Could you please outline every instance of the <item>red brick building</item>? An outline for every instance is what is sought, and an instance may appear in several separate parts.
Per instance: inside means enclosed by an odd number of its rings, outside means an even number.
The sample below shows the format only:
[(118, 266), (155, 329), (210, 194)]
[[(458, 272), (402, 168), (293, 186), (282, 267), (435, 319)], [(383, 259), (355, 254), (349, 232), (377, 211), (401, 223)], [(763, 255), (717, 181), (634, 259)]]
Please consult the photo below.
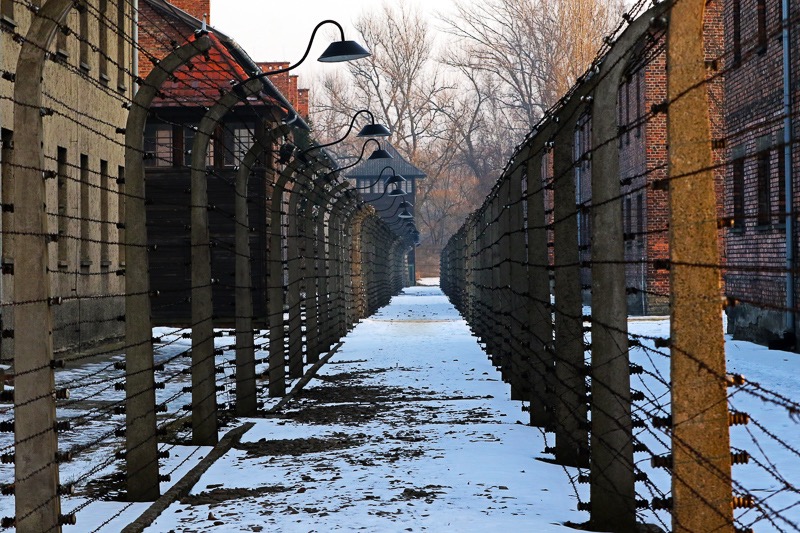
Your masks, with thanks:
[[(669, 214), (667, 174), (667, 109), (661, 105), (667, 101), (666, 34), (664, 29), (652, 29), (632, 50), (628, 60), (627, 71), (619, 88), (617, 110), (619, 162), (623, 199), (623, 218), (625, 238), (626, 282), (629, 294), (628, 307), (630, 315), (661, 315), (669, 313), (669, 273), (666, 262), (669, 258), (668, 225)], [(576, 205), (580, 206), (578, 214), (578, 236), (581, 261), (589, 261), (591, 257), (591, 115), (585, 114), (578, 119), (575, 131), (574, 144), (576, 191)], [(712, 139), (721, 139), (725, 133), (723, 111), (723, 80), (714, 69), (717, 59), (722, 56), (724, 45), (721, 0), (709, 0), (706, 10), (706, 59), (711, 79), (708, 89)], [(723, 216), (724, 172), (720, 169), (716, 174), (718, 197), (718, 216)], [(587, 288), (591, 283), (589, 268), (582, 268), (581, 284)], [(725, 151), (718, 146), (714, 151), (715, 164), (721, 164)]]
[[(148, 242), (155, 247), (150, 255), (150, 286), (161, 294), (152, 303), (153, 320), (157, 325), (184, 326), (190, 324), (190, 302), (186, 298), (191, 284), (189, 219), (191, 158), (195, 129), (210, 107), (235, 84), (246, 80), (262, 70), (230, 37), (204, 24), (203, 19), (209, 8), (209, 1), (177, 1), (177, 5), (193, 12), (189, 13), (163, 0), (140, 0), (139, 32), (141, 45), (139, 74), (142, 79), (152, 70), (154, 62), (168, 55), (175, 46), (193, 39), (196, 31), (206, 29), (213, 45), (208, 54), (177, 70), (171, 79), (162, 85), (160, 95), (153, 103), (145, 131), (146, 171), (148, 208)], [(308, 141), (307, 108), (301, 110), (294, 106), (308, 100), (306, 91), (301, 99), (296, 76), (278, 75), (279, 83), (287, 90), (286, 94), (275, 85), (272, 78), (263, 78), (261, 95), (241, 101), (223, 118), (211, 140), (206, 158), (208, 195), (214, 208), (209, 210), (209, 225), (212, 244), (212, 277), (217, 280), (213, 293), (215, 326), (229, 326), (234, 322), (235, 308), (233, 296), (235, 264), (234, 241), (235, 228), (233, 183), (242, 160), (260, 134), (283, 121), (293, 126), (292, 142), (299, 145)], [(256, 324), (266, 324), (266, 219), (269, 199), (267, 182), (274, 168), (273, 156), (265, 156), (253, 169), (248, 181), (249, 219), (253, 228), (250, 234)]]
[[(726, 144), (727, 149), (725, 213), (733, 221), (727, 237), (726, 253), (729, 267), (725, 275), (727, 295), (739, 302), (728, 310), (728, 332), (738, 339), (745, 339), (767, 344), (775, 343), (787, 348), (795, 347), (794, 313), (788, 309), (797, 307), (787, 296), (787, 272), (797, 269), (786, 262), (787, 239), (797, 249), (796, 231), (787, 238), (785, 219), (787, 211), (794, 212), (795, 206), (786, 206), (785, 172), (786, 152), (789, 152), (791, 175), (798, 167), (797, 155), (792, 156), (792, 145), (785, 146), (783, 99), (784, 75), (781, 2), (761, 0), (726, 0), (724, 10), (725, 31), (729, 37), (725, 51)], [(791, 102), (798, 102), (798, 40), (795, 27), (791, 27), (791, 59), (789, 82), (791, 89)], [(790, 20), (796, 20), (800, 10), (796, 3), (792, 3)], [(791, 195), (794, 205), (800, 191), (794, 182)], [(791, 118), (791, 139), (796, 135), (797, 119)], [(792, 117), (797, 113), (796, 103), (789, 109)]]

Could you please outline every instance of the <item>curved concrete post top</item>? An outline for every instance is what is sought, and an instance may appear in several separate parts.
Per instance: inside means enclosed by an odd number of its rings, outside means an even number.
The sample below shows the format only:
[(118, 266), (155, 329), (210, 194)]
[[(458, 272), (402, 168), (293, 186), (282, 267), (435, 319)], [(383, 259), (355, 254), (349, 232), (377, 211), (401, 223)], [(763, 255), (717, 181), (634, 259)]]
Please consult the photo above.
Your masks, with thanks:
[[(199, 146), (202, 149), (203, 136), (212, 136), (217, 125), (230, 111), (236, 104), (260, 92), (262, 85), (258, 80), (252, 80), (251, 82), (238, 86), (220, 97), (214, 105), (208, 110), (199, 124), (196, 132), (193, 149)], [(205, 151), (202, 151), (203, 159), (205, 159)]]
[(249, 174), (262, 151), (267, 150), (275, 140), (290, 133), (291, 129), (289, 125), (283, 124), (267, 131), (261, 139), (257, 138), (242, 160), (239, 169), (238, 174), (242, 174), (249, 175)]
[[(143, 131), (148, 112), (151, 104), (164, 82), (171, 76), (176, 69), (185, 64), (194, 57), (210, 50), (212, 44), (208, 36), (204, 35), (175, 49), (166, 57), (155, 64), (153, 69), (146, 78), (139, 83), (139, 88), (132, 102), (132, 107), (128, 117), (126, 132), (140, 127)], [(130, 139), (136, 141), (139, 139)]]

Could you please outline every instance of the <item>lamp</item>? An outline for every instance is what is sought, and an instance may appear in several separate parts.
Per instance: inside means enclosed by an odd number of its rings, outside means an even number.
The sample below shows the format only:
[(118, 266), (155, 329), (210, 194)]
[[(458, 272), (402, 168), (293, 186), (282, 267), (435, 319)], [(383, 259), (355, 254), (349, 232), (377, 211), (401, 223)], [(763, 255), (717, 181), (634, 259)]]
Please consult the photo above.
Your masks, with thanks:
[(411, 219), (414, 217), (413, 216), (405, 207), (401, 213), (396, 216), (401, 219)]
[(369, 115), (371, 123), (361, 129), (361, 130), (357, 135), (357, 137), (383, 137), (391, 135), (390, 130), (385, 126), (380, 124), (376, 124), (374, 116), (368, 109), (362, 109), (355, 113), (352, 118), (346, 133), (341, 138), (331, 142), (320, 145), (317, 145), (304, 150), (303, 154), (313, 150), (325, 148), (341, 142), (348, 137), (354, 126), (356, 118), (361, 114), (365, 113)]
[[(400, 187), (399, 183), (396, 183), (396, 188), (389, 192), (387, 196), (403, 196), (406, 194)], [(407, 210), (403, 210), (406, 212), (407, 214)], [(409, 216), (411, 216), (410, 213)]]
[(380, 147), (380, 143), (374, 139), (370, 139), (366, 142), (374, 141), (377, 145), (378, 143), (378, 147), (368, 158), (368, 160), (383, 159), (393, 159), (392, 154), (385, 150)]
[(387, 165), (380, 171), (375, 181), (363, 187), (355, 187), (359, 190), (363, 190), (367, 191), (372, 189), (380, 180), (383, 174), (387, 170), (392, 170), (392, 176), (387, 181), (384, 188), (384, 193), (385, 195), (386, 186), (404, 181), (406, 181), (404, 177), (396, 173), (393, 167), (389, 165)]
[(355, 41), (345, 40), (344, 31), (342, 27), (338, 22), (329, 19), (321, 22), (316, 26), (312, 32), (306, 51), (302, 57), (298, 62), (291, 66), (275, 70), (259, 73), (249, 79), (268, 77), (290, 71), (302, 64), (308, 56), (316, 34), (320, 27), (326, 24), (333, 24), (339, 29), (341, 37), (341, 41), (336, 41), (332, 42), (318, 59), (321, 62), (337, 62), (350, 61), (366, 57), (372, 54)]
[(381, 148), (380, 143), (375, 139), (368, 139), (362, 146), (361, 152), (355, 162), (340, 168), (337, 168), (328, 173), (324, 176), (327, 180), (335, 173), (354, 167), (362, 161), (367, 145), (371, 142), (375, 143), (377, 147), (367, 159), (369, 160), (388, 159), (393, 159), (393, 156), (387, 151)]

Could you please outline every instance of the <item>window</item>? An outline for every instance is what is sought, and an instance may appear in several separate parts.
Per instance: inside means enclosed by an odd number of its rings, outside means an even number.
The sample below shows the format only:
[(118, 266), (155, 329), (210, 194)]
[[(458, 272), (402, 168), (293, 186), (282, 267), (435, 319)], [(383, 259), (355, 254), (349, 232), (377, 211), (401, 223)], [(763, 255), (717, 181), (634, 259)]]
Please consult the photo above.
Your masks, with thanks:
[(14, 19), (14, 0), (0, 0), (0, 17), (3, 23), (15, 26)]
[(156, 166), (161, 167), (172, 166), (172, 127), (158, 128), (155, 134), (155, 156)]
[[(13, 192), (14, 182), (11, 178), (11, 167), (13, 148), (13, 131), (2, 128), (0, 132), (0, 173), (2, 180), (2, 204), (11, 204), (13, 201)], [(9, 228), (11, 224), (10, 214), (3, 212), (2, 217), (3, 228)], [(2, 244), (3, 248), (3, 256), (7, 255), (8, 240), (4, 239)]]
[(733, 67), (738, 67), (741, 63), (742, 56), (741, 39), (741, 0), (733, 0), (732, 5), (733, 28), (732, 35), (732, 45), (733, 51), (732, 55)]
[[(185, 157), (184, 162), (185, 166), (191, 167), (192, 163), (192, 152), (196, 130), (191, 127), (184, 128), (184, 151)], [(215, 159), (215, 140), (213, 136), (209, 141), (206, 159), (206, 167), (213, 167)]]
[(777, 178), (778, 199), (777, 204), (777, 217), (776, 224), (785, 224), (786, 206), (785, 198), (786, 190), (785, 184), (786, 170), (785, 165), (786, 161), (784, 148), (782, 146), (778, 148), (778, 157), (777, 170), (776, 174)]
[(757, 154), (756, 161), (757, 189), (757, 226), (764, 226), (769, 224), (771, 215), (771, 200), (770, 187), (771, 183), (770, 176), (770, 152), (765, 150)]
[(223, 130), (224, 148), (223, 160), (225, 166), (239, 166), (247, 153), (254, 143), (253, 138), (253, 132), (248, 126), (241, 126), (230, 127)]
[(145, 165), (152, 167), (167, 167), (172, 166), (173, 156), (173, 150), (172, 127), (168, 125), (147, 125), (145, 132), (144, 146), (145, 154)]
[(235, 166), (239, 166), (250, 149), (254, 144), (252, 131), (248, 128), (235, 128), (233, 131), (233, 144), (232, 148), (233, 164)]
[(100, 241), (100, 255), (101, 267), (108, 267), (109, 263), (109, 246), (108, 242), (110, 233), (109, 228), (110, 223), (109, 216), (109, 189), (110, 185), (109, 181), (108, 162), (102, 159), (100, 162)]
[(58, 224), (58, 254), (59, 266), (67, 264), (68, 254), (69, 213), (68, 205), (69, 193), (69, 182), (67, 156), (67, 148), (57, 147), (57, 180)]
[(744, 158), (738, 158), (732, 162), (732, 196), (733, 194), (732, 202), (733, 210), (732, 214), (733, 220), (733, 228), (743, 229), (745, 225), (744, 220), (745, 215), (744, 210)]
[(90, 237), (90, 218), (89, 161), (87, 155), (81, 153), (80, 160), (80, 223), (81, 227), (80, 234), (80, 251), (81, 267), (88, 267), (91, 265), (89, 241)]
[(619, 147), (621, 148), (623, 145), (623, 137), (622, 133), (625, 122), (624, 121), (624, 108), (626, 104), (624, 97), (625, 94), (624, 89), (624, 85), (621, 85), (618, 92), (617, 105), (617, 123), (619, 135)]
[(125, 189), (125, 166), (119, 166), (117, 182), (118, 186), (117, 211), (118, 229), (119, 227), (118, 236), (119, 262), (122, 266), (125, 262), (125, 253), (126, 249), (125, 245), (126, 239), (124, 222), (125, 224), (125, 208), (126, 204)]
[(67, 24), (69, 17), (66, 18), (68, 19), (64, 21), (62, 26), (56, 34), (56, 52), (58, 57), (65, 59), (69, 57), (67, 46), (67, 36), (69, 32), (69, 27)]
[(108, 29), (109, 22), (108, 11), (108, 0), (99, 0), (99, 5), (98, 9), (99, 13), (98, 17), (99, 33), (98, 37), (99, 43), (99, 54), (98, 58), (99, 68), (99, 75), (102, 82), (107, 83), (110, 79), (108, 75), (108, 54), (109, 50)]
[(627, 240), (631, 239), (632, 235), (631, 234), (633, 230), (632, 225), (632, 199), (628, 196), (625, 200), (624, 223), (624, 232), (625, 234), (624, 239)]
[(637, 226), (636, 230), (637, 234), (637, 238), (641, 239), (644, 235), (645, 231), (645, 225), (644, 202), (644, 197), (643, 193), (639, 193), (637, 197)]
[(89, 59), (89, 18), (88, 9), (86, 5), (82, 3), (77, 3), (76, 8), (79, 13), (79, 46), (80, 52), (79, 54), (80, 68), (86, 71), (90, 70)]
[(767, 35), (766, 0), (757, 0), (757, 47), (756, 49), (758, 53), (763, 53), (766, 51), (768, 42)]
[(126, 21), (126, 0), (116, 0), (117, 16), (116, 26), (117, 42), (116, 60), (118, 64), (118, 76), (117, 85), (119, 90), (124, 93), (127, 89), (127, 77), (125, 72), (126, 60), (126, 33), (127, 26)]
[(635, 82), (636, 108), (635, 117), (636, 125), (635, 134), (636, 138), (641, 138), (642, 120), (643, 114), (641, 94), (642, 90), (644, 67), (641, 67), (636, 73), (634, 78)]
[(625, 141), (629, 146), (631, 137), (630, 135), (631, 119), (630, 106), (631, 108), (631, 79), (629, 76), (625, 84)]

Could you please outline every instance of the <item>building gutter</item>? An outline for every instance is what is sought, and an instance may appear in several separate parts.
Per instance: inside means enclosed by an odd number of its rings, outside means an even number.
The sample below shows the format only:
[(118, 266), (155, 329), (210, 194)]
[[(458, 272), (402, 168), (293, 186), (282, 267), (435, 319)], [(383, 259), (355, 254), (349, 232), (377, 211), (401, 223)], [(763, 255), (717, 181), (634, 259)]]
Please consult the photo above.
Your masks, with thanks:
[(131, 101), (138, 91), (139, 86), (136, 80), (138, 79), (139, 71), (139, 0), (133, 0), (132, 4), (133, 8), (133, 23), (132, 34), (133, 38), (132, 55), (132, 71), (133, 75), (131, 80), (132, 88), (132, 92)]
[[(283, 94), (266, 78), (262, 78), (264, 93), (278, 101), (280, 105), (288, 114), (286, 122), (297, 128), (307, 131), (311, 131), (310, 127), (300, 116)], [(250, 75), (260, 73), (261, 70), (248, 54), (236, 43), (234, 39), (210, 26), (211, 30)], [(184, 11), (163, 0), (146, 0), (148, 4), (161, 10), (168, 12), (188, 25), (198, 30), (203, 29), (203, 22)]]
[(795, 269), (794, 222), (792, 143), (791, 96), (791, 87), (790, 16), (790, 0), (782, 0), (782, 34), (783, 56), (783, 142), (784, 158), (785, 222), (786, 274), (786, 297), (785, 301), (786, 313), (786, 338), (791, 340), (791, 344), (795, 345), (796, 333), (795, 296), (795, 282), (794, 273)]

